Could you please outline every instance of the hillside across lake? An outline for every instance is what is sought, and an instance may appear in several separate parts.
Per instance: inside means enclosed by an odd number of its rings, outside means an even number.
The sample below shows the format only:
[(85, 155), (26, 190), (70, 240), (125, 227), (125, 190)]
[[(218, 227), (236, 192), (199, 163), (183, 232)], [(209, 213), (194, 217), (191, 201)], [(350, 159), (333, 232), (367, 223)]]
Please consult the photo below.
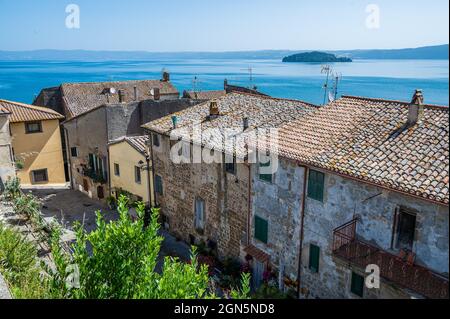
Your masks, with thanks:
[(316, 51), (314, 52), (300, 53), (285, 57), (282, 61), (285, 62), (308, 62), (312, 63), (337, 62), (352, 62), (352, 59), (345, 57), (336, 57), (336, 55), (322, 52), (318, 52)]

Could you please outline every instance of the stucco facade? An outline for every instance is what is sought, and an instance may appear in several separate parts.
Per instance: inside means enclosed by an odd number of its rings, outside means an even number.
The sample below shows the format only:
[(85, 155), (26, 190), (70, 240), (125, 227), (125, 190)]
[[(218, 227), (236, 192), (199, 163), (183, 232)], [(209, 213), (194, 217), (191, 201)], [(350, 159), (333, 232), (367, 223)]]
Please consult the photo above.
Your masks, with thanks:
[[(152, 206), (154, 202), (153, 197), (153, 178), (151, 178), (151, 167), (147, 170), (146, 163), (146, 156), (132, 147), (126, 140), (118, 143), (112, 144), (109, 147), (110, 164), (111, 186), (112, 195), (115, 196), (119, 189), (131, 193), (136, 197), (140, 197), (144, 203), (149, 203), (149, 192), (150, 194), (150, 202)], [(136, 182), (135, 171), (138, 166), (141, 172), (140, 181)], [(146, 175), (150, 173), (150, 178)], [(150, 185), (148, 185), (148, 181), (150, 181)]]
[(0, 183), (0, 190), (2, 186), (1, 183), (4, 183), (15, 176), (15, 169), (13, 159), (11, 141), (11, 136), (9, 126), (9, 121), (8, 114), (4, 114), (0, 113), (0, 178), (1, 182)]
[[(27, 133), (25, 122), (11, 123), (12, 145), (15, 160), (20, 160), (23, 164), (23, 168), (17, 171), (17, 175), (20, 180), (23, 187), (54, 186), (62, 187), (66, 185), (62, 153), (61, 138), (59, 124), (59, 120), (41, 120), (41, 132)], [(47, 181), (36, 181), (33, 175), (35, 171), (40, 171), (45, 169), (47, 173)]]

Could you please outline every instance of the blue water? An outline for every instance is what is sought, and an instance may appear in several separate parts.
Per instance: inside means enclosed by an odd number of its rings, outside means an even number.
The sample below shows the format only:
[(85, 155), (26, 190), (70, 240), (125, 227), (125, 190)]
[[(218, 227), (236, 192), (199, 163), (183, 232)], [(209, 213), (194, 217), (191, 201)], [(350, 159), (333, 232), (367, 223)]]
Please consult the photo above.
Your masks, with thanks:
[[(323, 102), (323, 85), (326, 77), (321, 73), (321, 65), (304, 63), (294, 64), (271, 60), (191, 60), (170, 59), (154, 61), (117, 61), (95, 62), (53, 61), (0, 61), (0, 98), (14, 100), (30, 104), (42, 88), (56, 86), (65, 82), (81, 82), (161, 78), (161, 69), (166, 68), (171, 74), (171, 79), (180, 91), (193, 89), (193, 78), (198, 77), (197, 88), (204, 90), (223, 88), (223, 81), (226, 77), (230, 83), (244, 86), (255, 85), (263, 92), (275, 97), (301, 99), (313, 103), (319, 104)], [(343, 76), (339, 89), (339, 94), (362, 96), (409, 101), (415, 88), (423, 89), (427, 103), (449, 105), (449, 60), (357, 60), (352, 63), (333, 64), (333, 68)], [(251, 83), (248, 67), (253, 68), (253, 79)]]

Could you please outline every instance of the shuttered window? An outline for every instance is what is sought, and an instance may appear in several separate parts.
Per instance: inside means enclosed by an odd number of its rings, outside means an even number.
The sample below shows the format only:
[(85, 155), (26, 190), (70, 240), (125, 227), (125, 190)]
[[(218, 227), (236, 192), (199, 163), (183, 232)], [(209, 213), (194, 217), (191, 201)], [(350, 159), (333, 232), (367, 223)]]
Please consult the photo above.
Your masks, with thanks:
[(157, 194), (162, 195), (163, 195), (163, 185), (161, 176), (157, 175), (155, 175), (155, 190)]
[(356, 295), (360, 297), (363, 297), (364, 285), (364, 277), (360, 275), (353, 272), (352, 271), (351, 286), (351, 292)]
[(260, 241), (264, 243), (267, 243), (268, 241), (268, 221), (258, 216), (255, 216), (255, 238)]
[(308, 186), (308, 197), (319, 201), (323, 202), (324, 189), (324, 185), (325, 175), (322, 173), (317, 171), (311, 170), (309, 171)]
[(309, 261), (309, 268), (311, 271), (312, 272), (317, 273), (319, 270), (320, 250), (320, 247), (316, 246), (317, 245), (310, 244)]
[(261, 173), (261, 168), (271, 167), (270, 166), (271, 164), (269, 160), (267, 163), (261, 163), (259, 164), (260, 172), (259, 176), (260, 180), (265, 181), (271, 183), (272, 183), (273, 179), (273, 175), (271, 174), (269, 174)]
[(204, 230), (205, 218), (205, 202), (201, 198), (197, 198), (195, 201), (195, 221), (194, 219), (195, 229), (198, 230)]

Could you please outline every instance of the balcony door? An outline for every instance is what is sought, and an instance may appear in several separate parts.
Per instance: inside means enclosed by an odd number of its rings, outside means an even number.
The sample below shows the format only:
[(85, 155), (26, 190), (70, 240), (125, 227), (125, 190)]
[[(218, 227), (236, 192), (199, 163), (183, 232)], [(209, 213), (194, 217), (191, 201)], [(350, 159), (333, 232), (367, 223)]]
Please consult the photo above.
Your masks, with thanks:
[(400, 209), (398, 217), (397, 226), (396, 237), (396, 249), (404, 249), (412, 252), (414, 242), (416, 225), (416, 215), (404, 209)]

